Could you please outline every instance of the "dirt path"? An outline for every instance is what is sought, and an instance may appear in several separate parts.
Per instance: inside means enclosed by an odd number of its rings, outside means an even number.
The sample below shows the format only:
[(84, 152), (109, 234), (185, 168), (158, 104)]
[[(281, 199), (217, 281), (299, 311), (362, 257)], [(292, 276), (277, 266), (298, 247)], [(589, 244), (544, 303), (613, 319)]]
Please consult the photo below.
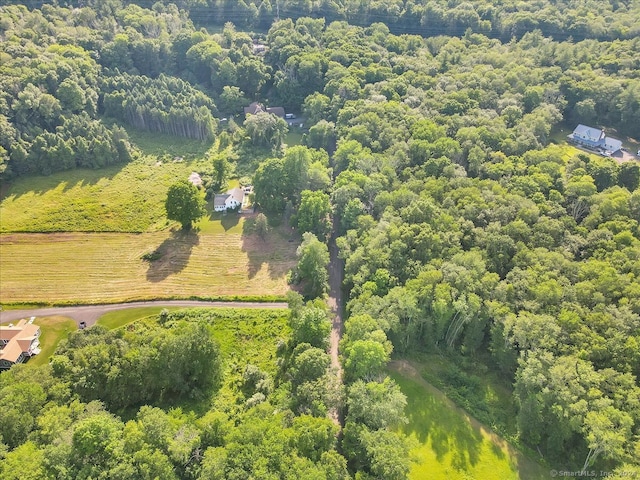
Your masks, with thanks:
[(133, 308), (161, 306), (174, 307), (240, 308), (249, 308), (253, 309), (266, 308), (270, 309), (287, 308), (287, 304), (279, 302), (264, 303), (256, 302), (215, 302), (199, 301), (160, 300), (156, 301), (146, 301), (112, 304), (41, 308), (37, 309), (10, 310), (0, 311), (0, 323), (4, 323), (34, 316), (39, 317), (59, 315), (71, 318), (78, 324), (83, 321), (89, 326), (93, 325), (99, 317), (108, 312)]
[[(342, 383), (342, 368), (339, 359), (339, 342), (342, 336), (343, 322), (343, 305), (342, 294), (343, 268), (343, 262), (338, 256), (338, 248), (335, 242), (335, 236), (331, 238), (329, 246), (330, 255), (329, 274), (329, 285), (330, 289), (328, 303), (331, 310), (332, 318), (332, 328), (330, 338), (330, 345), (331, 367), (336, 373), (338, 385)], [(337, 411), (333, 410), (330, 415), (334, 422), (340, 426), (341, 420)]]

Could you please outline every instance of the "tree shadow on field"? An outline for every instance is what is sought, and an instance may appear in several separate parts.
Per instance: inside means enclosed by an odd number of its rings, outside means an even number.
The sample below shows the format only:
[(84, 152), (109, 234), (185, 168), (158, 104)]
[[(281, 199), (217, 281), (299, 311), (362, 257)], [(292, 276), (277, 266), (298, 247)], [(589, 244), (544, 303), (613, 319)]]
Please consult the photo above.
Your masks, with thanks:
[(237, 226), (240, 220), (240, 215), (236, 212), (230, 212), (225, 215), (221, 215), (221, 224), (225, 231), (227, 231), (236, 226)]
[(299, 237), (292, 230), (281, 225), (270, 228), (269, 232), (262, 238), (255, 232), (255, 217), (246, 216), (243, 224), (242, 243), (242, 251), (246, 253), (248, 258), (248, 278), (253, 279), (266, 263), (269, 279), (277, 279), (286, 275), (290, 269), (296, 265), (296, 250), (300, 242)]
[(57, 194), (62, 194), (74, 188), (94, 187), (101, 183), (108, 185), (113, 179), (117, 175), (129, 164), (121, 163), (96, 169), (82, 168), (57, 172), (47, 175), (30, 175), (16, 178), (11, 182), (4, 181), (0, 186), (0, 202), (10, 197), (14, 202), (25, 195), (31, 195), (37, 198), (53, 190), (58, 190)]
[(480, 456), (484, 439), (480, 430), (469, 422), (465, 413), (460, 409), (450, 404), (449, 400), (442, 394), (435, 394), (424, 388), (423, 381), (409, 374), (405, 377), (394, 373), (392, 376), (400, 385), (407, 398), (408, 405), (406, 410), (408, 422), (404, 429), (405, 433), (414, 434), (419, 443), (425, 445), (430, 441), (430, 446), (438, 462), (443, 463), (450, 461), (451, 467), (458, 471), (467, 471), (481, 460)]
[(191, 231), (176, 230), (172, 232), (170, 236), (163, 241), (152, 254), (158, 258), (149, 260), (149, 267), (147, 271), (147, 280), (154, 283), (163, 281), (168, 277), (181, 271), (188, 265), (191, 254), (194, 247), (199, 244), (199, 236), (197, 232)]

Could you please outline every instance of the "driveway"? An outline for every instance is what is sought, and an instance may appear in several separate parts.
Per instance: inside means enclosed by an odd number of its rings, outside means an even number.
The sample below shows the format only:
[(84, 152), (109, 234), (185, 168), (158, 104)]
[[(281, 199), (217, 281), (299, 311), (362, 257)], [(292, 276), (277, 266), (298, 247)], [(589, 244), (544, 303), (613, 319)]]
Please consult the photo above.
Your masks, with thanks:
[(156, 301), (145, 301), (125, 303), (96, 305), (88, 305), (31, 309), (0, 311), (0, 324), (34, 316), (38, 317), (53, 316), (57, 315), (72, 318), (78, 325), (82, 320), (89, 326), (93, 325), (103, 314), (113, 311), (142, 307), (189, 307), (222, 308), (280, 309), (288, 307), (286, 302), (272, 302), (268, 303), (254, 302), (215, 302), (199, 301), (160, 300)]

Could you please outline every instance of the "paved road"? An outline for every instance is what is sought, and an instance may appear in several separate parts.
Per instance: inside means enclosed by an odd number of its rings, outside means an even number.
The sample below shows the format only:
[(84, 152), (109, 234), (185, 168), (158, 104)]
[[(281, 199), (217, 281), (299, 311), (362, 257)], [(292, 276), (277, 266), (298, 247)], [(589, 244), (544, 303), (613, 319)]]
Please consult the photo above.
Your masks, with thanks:
[(72, 318), (78, 325), (82, 320), (89, 326), (93, 325), (99, 317), (108, 312), (140, 307), (197, 307), (220, 308), (226, 307), (231, 308), (249, 308), (256, 309), (263, 308), (272, 309), (287, 308), (287, 304), (283, 302), (262, 303), (258, 302), (219, 302), (168, 300), (159, 300), (157, 301), (145, 301), (125, 303), (96, 305), (89, 305), (62, 307), (0, 311), (0, 323), (4, 323), (34, 316), (39, 317), (59, 315)]

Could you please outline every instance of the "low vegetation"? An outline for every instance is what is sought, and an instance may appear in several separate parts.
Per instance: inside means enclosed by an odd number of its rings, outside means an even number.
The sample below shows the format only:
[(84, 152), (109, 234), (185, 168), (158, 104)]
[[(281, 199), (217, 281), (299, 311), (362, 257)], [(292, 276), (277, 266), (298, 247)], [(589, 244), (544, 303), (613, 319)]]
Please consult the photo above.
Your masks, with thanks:
[[(291, 389), (298, 385), (310, 385), (317, 380), (313, 375), (310, 355), (295, 357), (298, 363), (285, 361), (291, 353), (287, 310), (214, 310), (192, 309), (166, 313), (113, 330), (98, 326), (74, 332), (58, 348), (50, 366), (18, 365), (5, 374), (0, 388), (1, 426), (3, 446), (0, 473), (4, 479), (25, 478), (14, 468), (28, 460), (30, 473), (39, 478), (76, 477), (139, 478), (149, 474), (162, 479), (324, 478), (348, 478), (345, 459), (336, 451), (336, 427), (328, 418), (297, 411), (306, 403), (292, 402)], [(141, 388), (139, 375), (143, 375), (145, 388)], [(141, 312), (129, 312), (135, 318)]]
[[(8, 303), (38, 302), (55, 303), (94, 303), (166, 298), (182, 298), (247, 297), (283, 295), (288, 291), (286, 274), (295, 263), (296, 243), (288, 241), (290, 235), (282, 229), (272, 229), (264, 239), (253, 233), (244, 234), (252, 222), (237, 217), (229, 225), (223, 220), (217, 222), (220, 232), (203, 234), (175, 231), (140, 234), (87, 234), (83, 233), (47, 234), (13, 234), (0, 236), (0, 260), (2, 301)], [(142, 256), (157, 251), (163, 254), (157, 260), (145, 261)]]
[(425, 478), (440, 480), (476, 478), (486, 480), (520, 479), (531, 480), (548, 478), (548, 469), (532, 461), (490, 430), (456, 406), (445, 396), (422, 379), (409, 363), (396, 361), (393, 365), (391, 376), (397, 383), (407, 398), (406, 414), (409, 422), (401, 428), (409, 437), (412, 443), (411, 456), (413, 461), (408, 479), (419, 480)]
[(176, 310), (172, 307), (166, 308), (164, 307), (137, 307), (135, 308), (124, 309), (105, 313), (97, 320), (96, 324), (103, 326), (108, 329), (115, 329), (136, 321), (149, 318), (156, 318), (163, 310), (170, 311)]

